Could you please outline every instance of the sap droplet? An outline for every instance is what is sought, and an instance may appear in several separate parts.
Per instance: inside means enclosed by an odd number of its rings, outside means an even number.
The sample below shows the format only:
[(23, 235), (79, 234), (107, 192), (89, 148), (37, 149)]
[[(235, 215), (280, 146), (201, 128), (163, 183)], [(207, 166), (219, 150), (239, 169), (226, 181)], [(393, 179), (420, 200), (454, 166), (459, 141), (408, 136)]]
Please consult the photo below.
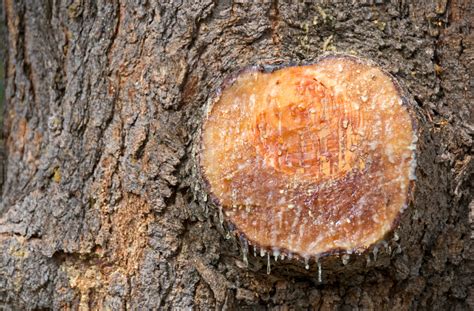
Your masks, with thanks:
[(378, 247), (379, 246), (374, 246), (373, 251), (373, 257), (374, 261), (377, 261)]
[(344, 119), (342, 122), (342, 127), (345, 129), (347, 129), (349, 122), (347, 119)]
[(342, 259), (342, 263), (343, 265), (347, 265), (350, 259), (350, 255), (346, 254), (345, 254), (340, 258)]
[(247, 254), (244, 250), (243, 253), (243, 261), (246, 267), (248, 266), (248, 261)]
[(271, 265), (270, 254), (268, 251), (267, 256), (267, 274), (270, 274), (271, 272)]
[(247, 267), (248, 265), (248, 242), (245, 237), (241, 236), (240, 238), (242, 250), (243, 256), (243, 261)]
[(397, 232), (394, 232), (393, 239), (393, 241), (398, 241), (399, 240), (399, 236)]
[(317, 259), (318, 275), (318, 282), (321, 283), (322, 281), (322, 269), (321, 264), (319, 260), (319, 258)]
[(305, 265), (305, 269), (308, 270), (309, 270), (309, 260), (306, 256), (304, 259)]
[(273, 251), (273, 255), (276, 262), (277, 261), (280, 254), (280, 251), (278, 249), (274, 249)]

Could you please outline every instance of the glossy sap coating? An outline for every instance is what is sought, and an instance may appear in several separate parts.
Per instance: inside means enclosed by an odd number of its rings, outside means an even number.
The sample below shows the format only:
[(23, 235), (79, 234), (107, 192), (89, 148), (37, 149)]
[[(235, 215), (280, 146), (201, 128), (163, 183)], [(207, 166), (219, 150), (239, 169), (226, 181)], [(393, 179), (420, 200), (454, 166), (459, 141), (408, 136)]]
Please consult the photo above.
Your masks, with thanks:
[(406, 203), (409, 182), (413, 175), (415, 142), (411, 118), (392, 79), (376, 66), (365, 64), (349, 57), (329, 57), (311, 66), (290, 67), (267, 73), (255, 71), (241, 73), (231, 86), (224, 89), (219, 99), (213, 106), (203, 127), (201, 165), (212, 192), (222, 206), (225, 218), (234, 224), (248, 239), (250, 243), (268, 249), (298, 254), (306, 258), (335, 250), (363, 249), (378, 241), (390, 230)]

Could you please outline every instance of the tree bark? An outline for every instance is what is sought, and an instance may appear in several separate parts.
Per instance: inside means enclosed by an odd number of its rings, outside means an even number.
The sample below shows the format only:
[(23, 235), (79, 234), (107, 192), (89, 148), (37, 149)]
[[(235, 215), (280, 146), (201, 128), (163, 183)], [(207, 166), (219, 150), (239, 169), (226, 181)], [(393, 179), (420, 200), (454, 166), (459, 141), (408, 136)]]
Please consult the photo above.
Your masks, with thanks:
[[(474, 178), (473, 137), (474, 5), (469, 1), (371, 1), (261, 1), (256, 5), (243, 1), (171, 1), (167, 4), (148, 1), (61, 1), (5, 0), (4, 6), (8, 35), (4, 128), (6, 161), (0, 209), (0, 307), (7, 309), (231, 309), (238, 308), (343, 309), (442, 309), (465, 310), (474, 308), (472, 228), (474, 219), (473, 182)], [(250, 258), (250, 267), (244, 267), (239, 243), (220, 228), (216, 210), (205, 211), (204, 194), (194, 189), (192, 140), (202, 121), (204, 105), (228, 74), (249, 64), (307, 62), (315, 59), (325, 51), (344, 51), (377, 61), (407, 86), (424, 118), (424, 147), (416, 176), (427, 186), (417, 190), (415, 202), (405, 217), (411, 217), (411, 231), (399, 239), (413, 247), (385, 251), (386, 256), (379, 262), (372, 254), (365, 270), (325, 279), (319, 282), (318, 277), (298, 274), (279, 266), (269, 275), (260, 259)]]

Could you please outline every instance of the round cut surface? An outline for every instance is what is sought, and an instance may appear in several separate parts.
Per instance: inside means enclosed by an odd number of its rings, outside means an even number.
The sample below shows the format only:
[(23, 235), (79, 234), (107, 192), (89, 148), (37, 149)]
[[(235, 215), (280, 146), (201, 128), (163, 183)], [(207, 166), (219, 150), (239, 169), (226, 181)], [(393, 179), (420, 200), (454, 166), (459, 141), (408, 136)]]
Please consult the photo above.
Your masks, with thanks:
[(377, 67), (350, 57), (328, 57), (313, 65), (286, 68), (267, 73), (255, 70), (242, 72), (222, 93), (211, 109), (203, 127), (200, 165), (214, 197), (222, 207), (226, 218), (252, 243), (264, 248), (296, 253), (303, 257), (314, 256), (337, 250), (364, 249), (381, 239), (393, 226), (406, 203), (414, 164), (414, 132), (410, 115), (392, 78)]

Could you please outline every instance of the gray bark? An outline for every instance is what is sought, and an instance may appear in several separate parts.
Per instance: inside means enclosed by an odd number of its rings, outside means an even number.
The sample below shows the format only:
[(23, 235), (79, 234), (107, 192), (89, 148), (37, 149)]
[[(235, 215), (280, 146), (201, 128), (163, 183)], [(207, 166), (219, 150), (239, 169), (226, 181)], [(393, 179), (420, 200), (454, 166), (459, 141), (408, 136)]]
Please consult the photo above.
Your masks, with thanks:
[[(342, 1), (263, 1), (257, 5), (241, 1), (171, 1), (167, 4), (148, 1), (60, 1), (6, 0), (4, 6), (8, 35), (8, 57), (6, 63), (6, 105), (4, 117), (5, 171), (0, 209), (0, 309), (202, 309), (223, 308), (358, 309), (474, 309), (472, 228), (474, 217), (473, 189), (474, 81), (474, 9), (471, 1), (355, 1), (349, 4)], [(260, 260), (251, 257), (251, 267), (243, 267), (239, 243), (226, 236), (215, 219), (215, 211), (204, 212), (195, 192), (191, 148), (206, 102), (228, 73), (250, 64), (313, 61), (327, 49), (352, 53), (376, 60), (407, 86), (424, 118), (426, 148), (420, 157), (418, 198), (407, 215), (413, 219), (410, 234), (401, 238), (412, 247), (391, 253), (382, 265), (373, 264), (362, 272), (317, 282), (317, 277), (288, 272), (280, 265), (269, 276)]]

